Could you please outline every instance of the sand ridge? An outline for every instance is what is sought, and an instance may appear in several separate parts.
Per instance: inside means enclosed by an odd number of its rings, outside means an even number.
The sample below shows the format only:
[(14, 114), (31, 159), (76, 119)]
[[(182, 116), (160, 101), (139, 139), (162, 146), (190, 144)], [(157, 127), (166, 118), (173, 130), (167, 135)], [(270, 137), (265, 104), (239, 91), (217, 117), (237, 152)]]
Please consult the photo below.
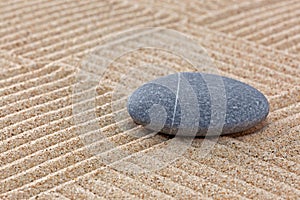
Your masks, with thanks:
[[(261, 0), (249, 1), (224, 0), (206, 1), (175, 1), (171, 0), (155, 1), (87, 1), (20, 1), (0, 3), (0, 65), (0, 199), (182, 199), (300, 199), (300, 161), (299, 152), (300, 126), (299, 41), (299, 2), (294, 0), (282, 1)], [(159, 150), (171, 141), (168, 137), (161, 135), (150, 136), (140, 135), (142, 128), (133, 124), (125, 110), (126, 97), (132, 90), (148, 80), (178, 71), (194, 71), (193, 67), (180, 57), (161, 50), (143, 49), (121, 56), (108, 66), (96, 88), (96, 98), (80, 99), (91, 92), (86, 90), (74, 92), (73, 88), (78, 84), (77, 72), (82, 68), (82, 61), (109, 37), (128, 28), (160, 26), (173, 29), (188, 35), (205, 49), (214, 62), (219, 74), (240, 80), (253, 86), (265, 94), (270, 102), (271, 111), (263, 129), (230, 136), (221, 137), (209, 157), (199, 158), (199, 152), (203, 139), (195, 139), (185, 154), (167, 167), (154, 172), (137, 175), (116, 170), (104, 162), (109, 158), (116, 161), (124, 157), (117, 148), (106, 146), (106, 151), (97, 156), (93, 153), (103, 150), (102, 146), (110, 142), (121, 149), (137, 156), (144, 152)], [(96, 112), (88, 109), (74, 116), (74, 99), (78, 100), (75, 106), (84, 107), (96, 101)], [(96, 113), (97, 127), (83, 128), (92, 122), (90, 118), (91, 113)], [(128, 164), (138, 162), (134, 156), (128, 160)], [(78, 130), (86, 130), (79, 137)], [(166, 39), (176, 41), (176, 37), (170, 37)], [(106, 137), (99, 138), (100, 132)]]

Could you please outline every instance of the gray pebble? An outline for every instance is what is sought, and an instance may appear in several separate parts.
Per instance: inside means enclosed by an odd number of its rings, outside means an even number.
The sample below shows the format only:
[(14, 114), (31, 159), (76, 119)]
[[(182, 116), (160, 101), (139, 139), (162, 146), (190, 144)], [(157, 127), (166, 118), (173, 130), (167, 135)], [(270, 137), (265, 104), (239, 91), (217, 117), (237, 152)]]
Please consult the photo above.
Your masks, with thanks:
[(242, 82), (229, 78), (217, 75), (201, 73), (185, 72), (173, 74), (156, 79), (143, 85), (134, 91), (128, 100), (127, 108), (130, 115), (135, 123), (143, 125), (148, 129), (161, 132), (172, 135), (178, 134), (188, 136), (203, 136), (207, 134), (214, 135), (227, 134), (234, 133), (246, 130), (256, 125), (266, 118), (269, 112), (269, 104), (265, 96), (256, 89)]

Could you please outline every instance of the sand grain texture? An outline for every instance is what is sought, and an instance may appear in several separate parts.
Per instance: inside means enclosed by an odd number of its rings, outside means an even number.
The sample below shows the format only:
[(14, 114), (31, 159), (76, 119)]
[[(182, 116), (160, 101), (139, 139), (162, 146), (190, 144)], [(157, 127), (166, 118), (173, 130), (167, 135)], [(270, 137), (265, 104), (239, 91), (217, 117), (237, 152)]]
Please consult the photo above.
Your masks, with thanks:
[[(190, 1), (159, 0), (145, 1), (97, 1), (77, 1), (73, 0), (61, 1), (19, 1), (0, 1), (0, 195), (0, 199), (300, 199), (300, 57), (300, 2), (296, 0), (281, 1), (269, 0), (240, 1), (236, 0)], [(204, 158), (200, 158), (200, 150), (203, 139), (197, 138), (183, 155), (173, 163), (159, 170), (148, 173), (134, 174), (116, 170), (113, 166), (107, 166), (107, 162), (118, 161), (129, 155), (134, 155), (125, 161), (130, 167), (134, 167), (142, 153), (161, 150), (172, 140), (164, 135), (148, 136), (143, 128), (134, 124), (126, 111), (126, 98), (132, 91), (143, 83), (160, 76), (181, 71), (195, 71), (191, 64), (180, 57), (160, 49), (141, 49), (127, 53), (117, 58), (104, 69), (92, 73), (102, 77), (100, 81), (95, 79), (95, 98), (91, 97), (91, 89), (73, 90), (87, 77), (78, 77), (78, 72), (87, 66), (100, 65), (102, 57), (91, 59), (90, 55), (110, 37), (128, 29), (142, 27), (163, 27), (173, 29), (186, 34), (205, 49), (214, 62), (215, 68), (219, 74), (240, 80), (253, 86), (265, 94), (270, 103), (270, 114), (265, 123), (249, 131), (220, 138), (210, 154)], [(106, 51), (104, 55), (109, 57), (116, 51), (127, 47), (115, 45), (110, 51)], [(163, 42), (176, 41), (176, 37), (171, 36), (166, 38), (157, 38)], [(82, 112), (74, 112), (74, 108), (83, 108)], [(96, 120), (97, 126), (91, 126)], [(134, 44), (128, 41), (129, 46)]]

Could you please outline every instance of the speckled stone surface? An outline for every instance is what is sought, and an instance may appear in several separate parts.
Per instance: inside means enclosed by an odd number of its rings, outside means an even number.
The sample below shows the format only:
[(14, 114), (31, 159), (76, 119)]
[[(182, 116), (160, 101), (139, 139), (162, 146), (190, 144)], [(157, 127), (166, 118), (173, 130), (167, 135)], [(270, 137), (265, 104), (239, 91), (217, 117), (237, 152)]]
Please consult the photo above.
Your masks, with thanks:
[[(215, 135), (235, 133), (246, 130), (256, 125), (266, 118), (269, 112), (269, 104), (265, 96), (256, 89), (242, 82), (229, 78), (211, 74), (187, 72), (183, 72), (162, 77), (147, 83), (135, 90), (128, 100), (127, 108), (130, 115), (135, 123), (143, 125), (147, 128), (169, 134), (174, 135), (178, 132), (179, 128), (189, 132), (191, 128), (196, 128), (196, 136), (202, 136), (206, 134), (208, 129), (214, 128), (215, 122), (222, 122), (220, 132)], [(192, 115), (196, 110), (198, 114), (196, 117)], [(211, 111), (214, 106), (214, 112)], [(184, 118), (184, 124), (181, 124)], [(184, 95), (184, 99), (180, 98)], [(190, 99), (189, 103), (186, 99)], [(190, 125), (187, 121), (191, 121)], [(195, 118), (197, 119), (195, 124)]]

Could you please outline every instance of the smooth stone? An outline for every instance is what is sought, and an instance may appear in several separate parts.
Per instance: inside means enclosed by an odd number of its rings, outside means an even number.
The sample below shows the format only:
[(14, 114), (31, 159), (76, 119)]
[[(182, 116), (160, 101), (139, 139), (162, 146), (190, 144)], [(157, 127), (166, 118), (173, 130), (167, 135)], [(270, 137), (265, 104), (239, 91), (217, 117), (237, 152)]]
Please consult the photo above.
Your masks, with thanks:
[[(183, 72), (181, 73), (173, 74), (156, 79), (145, 84), (135, 90), (129, 98), (127, 104), (127, 109), (129, 114), (135, 123), (143, 125), (148, 129), (172, 135), (180, 134), (185, 135), (202, 136), (206, 135), (208, 130), (212, 130), (216, 126), (215, 132), (210, 132), (211, 135), (229, 134), (244, 131), (256, 125), (265, 119), (269, 112), (269, 104), (265, 96), (256, 89), (242, 82), (229, 78), (217, 75), (192, 72)], [(214, 112), (212, 112), (212, 105), (214, 105)]]

